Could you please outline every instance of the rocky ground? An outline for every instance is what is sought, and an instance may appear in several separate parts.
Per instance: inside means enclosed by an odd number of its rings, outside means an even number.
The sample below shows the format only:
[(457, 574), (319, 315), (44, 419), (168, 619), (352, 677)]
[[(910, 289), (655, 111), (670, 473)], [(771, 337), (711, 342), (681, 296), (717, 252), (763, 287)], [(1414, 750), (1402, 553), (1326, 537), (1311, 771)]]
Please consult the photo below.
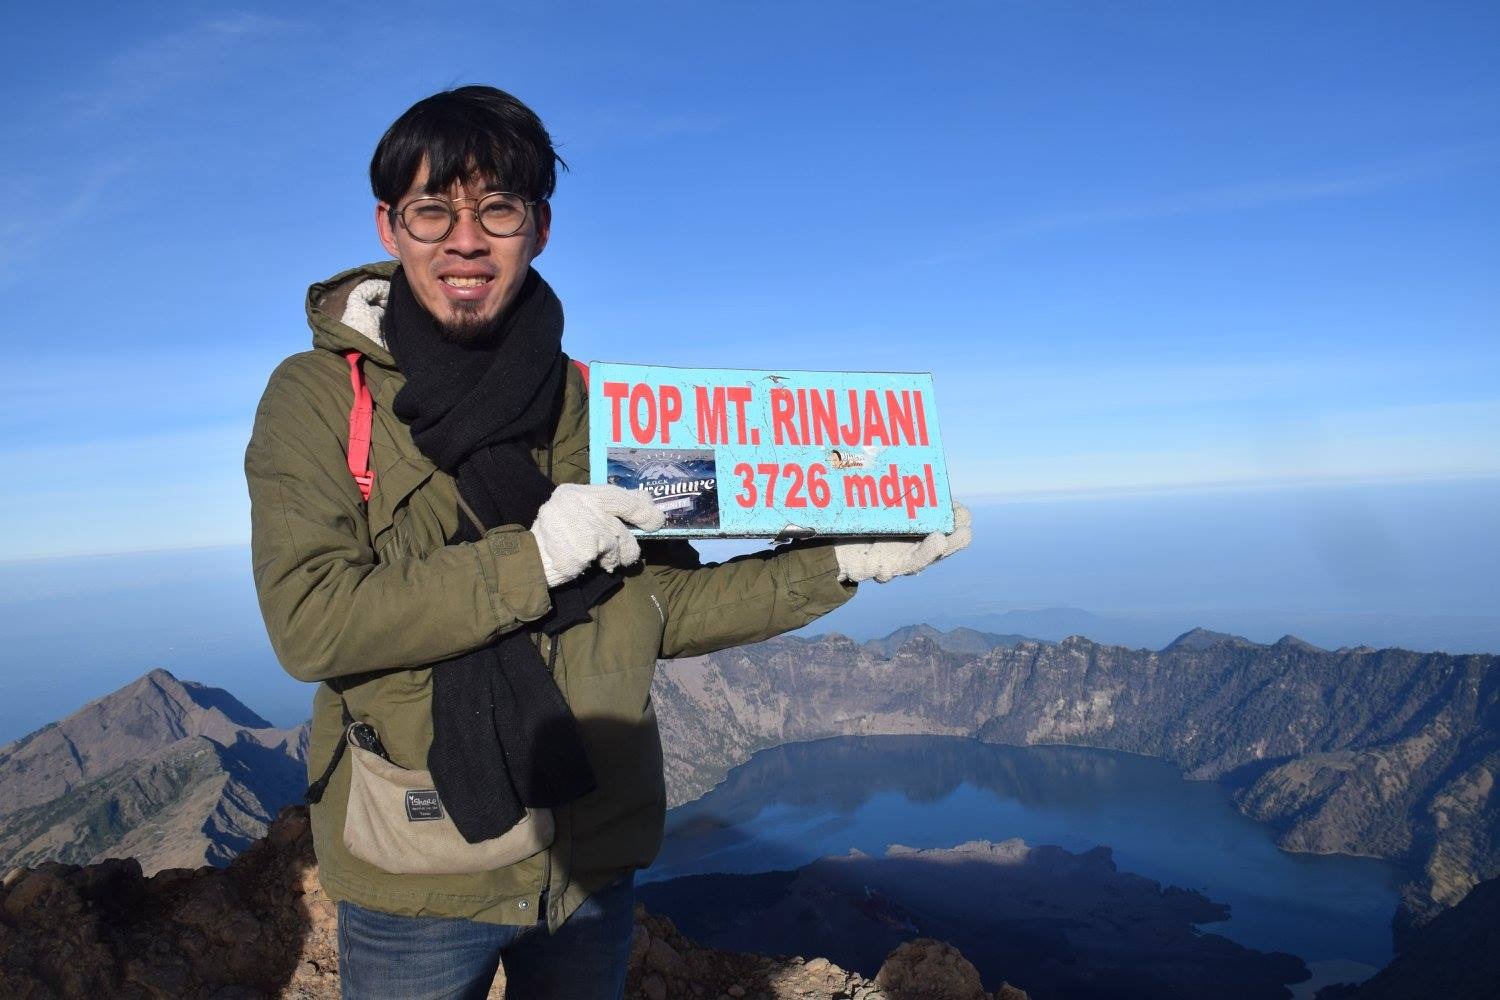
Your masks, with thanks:
[[(0, 892), (0, 995), (21, 1000), (61, 997), (110, 997), (125, 1000), (255, 1000), (272, 997), (301, 1000), (339, 997), (334, 907), (320, 886), (305, 809), (289, 806), (261, 839), (226, 868), (170, 869), (147, 878), (135, 860), (113, 860), (86, 867), (51, 862), (5, 874)], [(893, 950), (873, 979), (847, 972), (825, 959), (731, 953), (701, 947), (681, 935), (670, 921), (637, 907), (627, 998), (717, 1000), (1026, 1000), (1026, 993), (1003, 984), (997, 993), (985, 992), (976, 969), (953, 948), (933, 939), (910, 940)], [(490, 997), (504, 998), (504, 981), (497, 981)]]
[(720, 951), (699, 946), (680, 935), (669, 919), (648, 914), (638, 905), (626, 997), (655, 999), (684, 998), (771, 1000), (986, 1000), (1025, 1000), (1027, 993), (1004, 984), (993, 994), (984, 991), (978, 972), (955, 948), (934, 939), (913, 939), (892, 950), (873, 980), (848, 972), (824, 958), (776, 957)]

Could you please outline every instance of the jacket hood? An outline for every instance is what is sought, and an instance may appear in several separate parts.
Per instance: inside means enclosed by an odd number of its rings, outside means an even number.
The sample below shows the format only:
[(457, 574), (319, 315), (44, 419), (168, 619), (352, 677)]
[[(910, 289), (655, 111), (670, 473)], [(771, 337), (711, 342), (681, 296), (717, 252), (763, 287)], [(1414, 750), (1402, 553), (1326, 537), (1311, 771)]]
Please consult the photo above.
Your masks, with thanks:
[(390, 279), (398, 264), (395, 259), (358, 266), (309, 287), (306, 302), (306, 313), (313, 332), (313, 347), (338, 353), (357, 349), (371, 361), (383, 367), (394, 368), (395, 363), (385, 344), (380, 331), (380, 323), (386, 307)]

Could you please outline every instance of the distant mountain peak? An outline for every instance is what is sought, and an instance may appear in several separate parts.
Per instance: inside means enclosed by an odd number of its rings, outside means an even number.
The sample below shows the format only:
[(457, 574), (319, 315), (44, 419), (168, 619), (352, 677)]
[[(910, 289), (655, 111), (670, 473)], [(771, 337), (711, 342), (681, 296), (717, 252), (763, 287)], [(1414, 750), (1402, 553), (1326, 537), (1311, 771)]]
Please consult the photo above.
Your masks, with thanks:
[(190, 700), (183, 683), (165, 668), (157, 667), (128, 684), (85, 705), (84, 710), (91, 705), (123, 698), (139, 697), (152, 691), (156, 691), (167, 697), (183, 701)]
[(988, 633), (965, 627), (958, 627), (944, 630), (927, 623), (919, 623), (898, 628), (882, 638), (865, 643), (866, 647), (888, 657), (907, 644), (913, 642), (931, 642), (946, 652), (983, 654), (998, 647), (1013, 647), (1022, 642), (1033, 640), (1021, 635)]
[(176, 678), (170, 671), (157, 667), (119, 689), (90, 702), (68, 716), (0, 748), (0, 817), (53, 799), (111, 771), (185, 738), (204, 737), (222, 746), (233, 746), (245, 732), (265, 747), (297, 745), (292, 732), (277, 729), (224, 690)]
[(1200, 627), (1195, 627), (1176, 638), (1161, 651), (1165, 652), (1176, 649), (1201, 650), (1224, 644), (1247, 647), (1258, 645), (1240, 636), (1210, 630)]
[(273, 725), (240, 701), (227, 690), (190, 680), (181, 680), (164, 668), (154, 668), (136, 681), (96, 701), (63, 720), (64, 724), (97, 705), (118, 709), (153, 700), (168, 704), (184, 713), (181, 723), (198, 735), (205, 735), (223, 742), (221, 735), (232, 740), (236, 729), (273, 730)]
[(927, 623), (919, 623), (900, 627), (890, 632), (879, 641), (884, 642), (901, 642), (917, 636), (932, 637), (943, 634), (940, 630)]
[(1276, 641), (1273, 647), (1285, 649), (1296, 649), (1314, 652), (1325, 652), (1328, 651), (1291, 634), (1286, 634)]

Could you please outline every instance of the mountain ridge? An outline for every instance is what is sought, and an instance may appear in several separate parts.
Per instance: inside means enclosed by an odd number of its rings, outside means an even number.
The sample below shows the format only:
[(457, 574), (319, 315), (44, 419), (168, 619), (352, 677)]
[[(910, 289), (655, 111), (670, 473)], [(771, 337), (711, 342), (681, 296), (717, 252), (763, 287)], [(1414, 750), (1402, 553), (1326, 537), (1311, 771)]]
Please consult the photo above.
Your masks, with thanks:
[(0, 749), (0, 868), (57, 860), (85, 864), (121, 854), (138, 858), (147, 871), (208, 864), (223, 865), (262, 834), (279, 809), (296, 798), (304, 785), (308, 728), (276, 729), (225, 690), (181, 680), (159, 668)]
[(962, 736), (1021, 747), (1049, 743), (1102, 747), (1166, 758), (1192, 778), (1224, 782), (1241, 812), (1274, 826), (1286, 850), (1363, 854), (1394, 860), (1413, 874), (1403, 893), (1399, 930), (1422, 921), (1458, 901), (1479, 880), (1500, 875), (1500, 808), (1488, 791), (1500, 766), (1500, 673), (1492, 669), (1498, 657), (1358, 648), (1326, 651), (1294, 638), (1268, 645), (1194, 629), (1159, 651), (1108, 646), (1074, 635), (1054, 644), (1026, 641), (980, 653), (953, 652), (919, 633), (889, 654), (839, 635), (786, 639), (660, 664), (653, 689), (669, 781), (669, 807), (704, 793), (758, 748), (828, 736), (915, 733)]
[(1017, 634), (994, 634), (964, 627), (940, 630), (929, 624), (922, 623), (900, 627), (883, 637), (865, 642), (866, 646), (889, 654), (910, 639), (924, 636), (947, 650), (957, 652), (986, 652), (996, 646), (1013, 647), (1023, 642), (1037, 642), (1044, 641)]

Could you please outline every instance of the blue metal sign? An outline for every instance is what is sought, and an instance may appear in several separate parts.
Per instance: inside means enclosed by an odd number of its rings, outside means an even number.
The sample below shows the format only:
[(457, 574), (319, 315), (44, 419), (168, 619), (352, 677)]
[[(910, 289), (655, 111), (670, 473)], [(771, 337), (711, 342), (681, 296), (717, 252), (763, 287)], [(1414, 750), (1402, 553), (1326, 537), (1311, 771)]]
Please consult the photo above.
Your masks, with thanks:
[(648, 492), (668, 521), (654, 536), (695, 537), (760, 537), (824, 535), (917, 535), (954, 529), (951, 499), (930, 374), (695, 369), (609, 363), (590, 364), (590, 480)]

